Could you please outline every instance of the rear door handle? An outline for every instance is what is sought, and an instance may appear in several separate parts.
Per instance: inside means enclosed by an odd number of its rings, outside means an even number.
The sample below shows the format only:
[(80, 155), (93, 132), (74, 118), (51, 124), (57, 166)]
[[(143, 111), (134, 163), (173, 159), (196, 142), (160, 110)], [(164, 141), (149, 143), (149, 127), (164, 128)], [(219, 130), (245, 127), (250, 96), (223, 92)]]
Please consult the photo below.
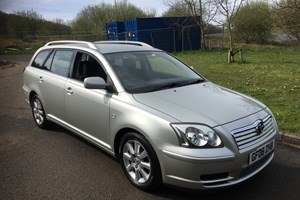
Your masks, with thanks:
[(41, 75), (39, 78), (39, 82), (42, 83), (43, 83), (43, 77)]
[(68, 87), (66, 90), (66, 91), (68, 95), (72, 95), (73, 93), (73, 91), (71, 87)]

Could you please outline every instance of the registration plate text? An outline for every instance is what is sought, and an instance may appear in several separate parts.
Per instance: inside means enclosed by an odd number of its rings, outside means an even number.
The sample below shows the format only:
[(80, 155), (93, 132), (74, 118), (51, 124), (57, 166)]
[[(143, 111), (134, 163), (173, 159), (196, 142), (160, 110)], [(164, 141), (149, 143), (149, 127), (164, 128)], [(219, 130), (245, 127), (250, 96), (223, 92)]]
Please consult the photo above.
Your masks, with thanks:
[(261, 147), (260, 147), (254, 151), (255, 152), (250, 153), (249, 158), (249, 165), (250, 165), (256, 162), (274, 150), (275, 142), (274, 140), (270, 142)]

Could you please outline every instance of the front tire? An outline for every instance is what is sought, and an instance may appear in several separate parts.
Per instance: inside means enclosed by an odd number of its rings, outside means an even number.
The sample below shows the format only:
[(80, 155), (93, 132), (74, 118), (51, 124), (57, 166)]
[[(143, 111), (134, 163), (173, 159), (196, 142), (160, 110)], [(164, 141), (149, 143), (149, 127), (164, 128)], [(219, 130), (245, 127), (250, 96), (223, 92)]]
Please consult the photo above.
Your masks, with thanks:
[(42, 104), (38, 96), (39, 95), (34, 95), (32, 98), (31, 102), (31, 106), (32, 110), (33, 118), (36, 124), (39, 128), (45, 129), (49, 127), (49, 122), (46, 118), (46, 115)]
[(161, 173), (160, 169), (159, 162), (153, 149), (148, 141), (142, 136), (134, 132), (130, 132), (123, 136), (120, 144), (119, 153), (119, 159), (123, 170), (125, 174), (131, 183), (138, 188), (145, 191), (152, 191), (158, 188), (161, 184)]

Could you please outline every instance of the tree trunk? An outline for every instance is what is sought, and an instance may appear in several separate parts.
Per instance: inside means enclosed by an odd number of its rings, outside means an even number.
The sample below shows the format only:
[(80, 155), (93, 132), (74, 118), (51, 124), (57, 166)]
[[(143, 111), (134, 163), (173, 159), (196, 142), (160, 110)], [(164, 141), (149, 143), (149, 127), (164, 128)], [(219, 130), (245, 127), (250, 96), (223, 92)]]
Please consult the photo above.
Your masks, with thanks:
[(228, 63), (230, 63), (234, 62), (233, 47), (233, 41), (232, 36), (231, 23), (229, 23), (228, 25), (228, 29), (229, 45), (229, 49), (230, 53), (228, 57)]
[(230, 51), (233, 51), (233, 46), (232, 41), (233, 43), (232, 36), (231, 24), (229, 24), (228, 27), (228, 31), (229, 43), (229, 47)]

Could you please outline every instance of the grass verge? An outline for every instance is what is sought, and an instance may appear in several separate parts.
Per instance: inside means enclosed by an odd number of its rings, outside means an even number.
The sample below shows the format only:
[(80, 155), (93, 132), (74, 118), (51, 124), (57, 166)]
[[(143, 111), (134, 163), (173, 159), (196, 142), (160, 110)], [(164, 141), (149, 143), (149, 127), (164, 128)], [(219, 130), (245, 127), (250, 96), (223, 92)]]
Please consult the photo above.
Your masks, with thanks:
[(242, 64), (238, 62), (238, 56), (236, 56), (237, 63), (229, 64), (226, 63), (227, 51), (200, 51), (177, 53), (174, 54), (188, 64), (194, 67), (198, 72), (211, 81), (217, 84), (240, 92), (256, 98), (266, 104), (272, 111), (276, 118), (281, 131), (300, 135), (300, 49), (296, 47), (272, 47), (274, 46), (258, 47), (251, 47), (243, 48), (245, 62)]
[(0, 39), (0, 55), (20, 55), (28, 54), (30, 55), (34, 53), (39, 47), (43, 46), (44, 43), (41, 41), (37, 41), (33, 42), (31, 41), (26, 41), (14, 39)]

